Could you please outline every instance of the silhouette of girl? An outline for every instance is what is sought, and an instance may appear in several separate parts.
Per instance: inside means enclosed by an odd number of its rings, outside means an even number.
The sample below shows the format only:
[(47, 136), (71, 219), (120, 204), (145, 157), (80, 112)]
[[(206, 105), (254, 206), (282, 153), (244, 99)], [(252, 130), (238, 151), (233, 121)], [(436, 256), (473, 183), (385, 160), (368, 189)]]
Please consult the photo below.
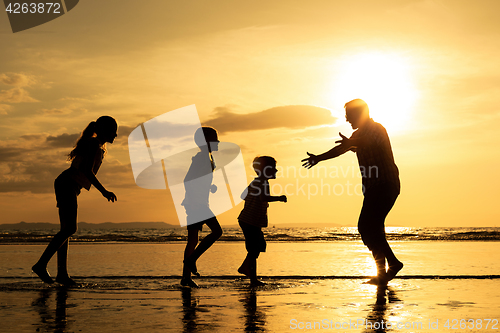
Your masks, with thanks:
[(103, 116), (90, 123), (83, 131), (74, 148), (67, 157), (72, 165), (55, 179), (54, 185), (61, 228), (51, 241), (36, 264), (32, 267), (32, 271), (38, 275), (42, 281), (50, 284), (54, 282), (47, 270), (47, 264), (57, 251), (57, 264), (58, 270), (55, 282), (65, 285), (73, 285), (77, 283), (69, 277), (67, 270), (67, 258), (69, 239), (77, 230), (77, 198), (82, 188), (90, 190), (91, 184), (100, 191), (105, 198), (112, 202), (118, 200), (113, 192), (107, 191), (95, 176), (98, 171), (106, 152), (105, 146), (107, 142), (112, 143), (117, 136), (117, 124), (114, 118), (107, 116)]
[[(192, 163), (188, 171), (184, 180), (184, 184), (186, 192), (185, 198), (182, 204), (186, 210), (187, 218), (187, 222), (188, 238), (184, 254), (183, 277), (182, 275), (181, 285), (196, 288), (200, 287), (191, 279), (191, 274), (200, 276), (197, 270), (196, 262), (221, 236), (223, 232), (221, 227), (216, 217), (209, 207), (209, 194), (217, 192), (217, 186), (212, 184), (215, 165), (212, 156), (212, 151), (218, 151), (219, 140), (217, 131), (213, 128), (209, 127), (201, 127), (195, 132), (194, 139), (200, 150), (192, 159)], [(202, 229), (205, 223), (210, 229), (211, 233), (205, 236), (199, 244), (199, 233)]]

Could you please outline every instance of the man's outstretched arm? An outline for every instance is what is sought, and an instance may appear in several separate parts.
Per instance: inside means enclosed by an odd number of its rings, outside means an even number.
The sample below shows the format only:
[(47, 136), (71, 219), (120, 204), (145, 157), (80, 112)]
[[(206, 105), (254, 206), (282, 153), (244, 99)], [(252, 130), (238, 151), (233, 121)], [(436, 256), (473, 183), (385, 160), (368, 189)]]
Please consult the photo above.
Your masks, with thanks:
[(328, 151), (322, 154), (318, 155), (311, 154), (308, 152), (306, 153), (310, 156), (300, 161), (304, 162), (302, 166), (308, 169), (312, 168), (313, 166), (322, 161), (334, 158), (339, 156), (345, 153), (351, 149), (351, 146), (349, 146), (345, 144), (341, 144), (334, 147)]
[(364, 136), (360, 136), (348, 138), (341, 133), (339, 132), (340, 137), (341, 135), (341, 140), (336, 141), (335, 143), (340, 143), (339, 147), (340, 146), (343, 146), (348, 147), (348, 151), (349, 150), (354, 147), (354, 148), (365, 145), (366, 141), (366, 137)]

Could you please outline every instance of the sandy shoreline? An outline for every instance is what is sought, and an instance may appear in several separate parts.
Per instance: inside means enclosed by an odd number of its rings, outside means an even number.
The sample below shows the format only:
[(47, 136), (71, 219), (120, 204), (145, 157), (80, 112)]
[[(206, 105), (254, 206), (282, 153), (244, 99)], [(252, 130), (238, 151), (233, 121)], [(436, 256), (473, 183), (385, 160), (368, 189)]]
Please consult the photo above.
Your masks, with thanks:
[[(362, 332), (390, 331), (399, 332), (432, 332), (453, 331), (445, 327), (446, 321), (456, 319), (474, 319), (475, 326), (479, 319), (498, 319), (498, 305), (500, 301), (500, 279), (394, 279), (386, 290), (377, 290), (376, 286), (363, 284), (362, 278), (350, 279), (265, 279), (267, 286), (255, 289), (249, 287), (247, 281), (230, 277), (223, 279), (216, 277), (197, 279), (202, 288), (193, 290), (180, 287), (176, 278), (130, 278), (80, 278), (80, 286), (72, 288), (45, 285), (34, 279), (0, 279), (2, 332), (97, 332), (126, 332), (133, 331), (156, 332), (251, 332), (258, 331), (281, 332), (307, 331)], [(459, 329), (454, 331), (496, 331), (491, 322), (488, 329)], [(392, 324), (393, 328), (380, 330), (374, 329), (383, 322)], [(438, 323), (438, 329), (429, 329), (430, 323)], [(315, 323), (316, 329), (306, 329)], [(349, 329), (344, 323), (350, 323)]]
[[(398, 277), (390, 282), (388, 290), (378, 290), (375, 286), (363, 284), (374, 272), (373, 261), (367, 249), (357, 242), (321, 243), (269, 243), (269, 250), (259, 258), (259, 272), (268, 286), (254, 290), (235, 272), (245, 255), (244, 246), (236, 243), (217, 243), (200, 260), (198, 268), (204, 276), (197, 280), (201, 288), (193, 291), (179, 286), (183, 244), (118, 244), (86, 245), (73, 244), (70, 248), (70, 272), (81, 286), (69, 289), (44, 285), (29, 269), (44, 249), (43, 245), (13, 245), (0, 247), (0, 331), (6, 332), (256, 332), (330, 331), (335, 332), (498, 332), (491, 321), (486, 330), (486, 319), (498, 319), (500, 301), (499, 242), (420, 242), (392, 242), (405, 266)], [(383, 323), (395, 323), (392, 328), (375, 329)], [(467, 328), (466, 320), (474, 319), (473, 330)], [(49, 266), (50, 273), (56, 274), (54, 259)], [(438, 329), (430, 329), (429, 324), (438, 322)], [(478, 327), (479, 320), (483, 320), (482, 328)]]

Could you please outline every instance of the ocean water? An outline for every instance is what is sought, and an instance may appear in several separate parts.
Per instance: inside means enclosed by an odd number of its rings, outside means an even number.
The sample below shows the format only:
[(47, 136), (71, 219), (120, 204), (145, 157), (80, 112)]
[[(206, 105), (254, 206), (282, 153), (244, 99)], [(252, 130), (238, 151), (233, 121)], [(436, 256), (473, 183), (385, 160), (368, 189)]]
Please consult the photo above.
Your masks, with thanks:
[[(385, 227), (388, 240), (413, 241), (444, 241), (448, 240), (477, 241), (500, 240), (500, 228), (496, 227), (480, 228), (475, 227), (465, 228), (429, 228), (407, 227)], [(187, 231), (184, 227), (173, 229), (79, 229), (72, 239), (81, 242), (169, 242), (186, 241)], [(329, 241), (327, 242), (342, 241), (359, 241), (360, 237), (356, 227), (316, 228), (279, 228), (271, 227), (265, 229), (266, 239), (271, 241), (300, 242)], [(0, 244), (22, 242), (47, 242), (59, 229), (37, 230), (14, 230), (0, 230)], [(220, 241), (244, 241), (243, 235), (240, 228), (224, 228), (224, 233)], [(206, 226), (200, 236), (209, 233)]]
[[(148, 278), (175, 277), (181, 275), (183, 253), (185, 244), (180, 242), (170, 243), (109, 243), (70, 243), (69, 260), (69, 270), (71, 275), (83, 278), (97, 278), (114, 277), (133, 278), (144, 277)], [(268, 242), (267, 252), (262, 253), (258, 261), (258, 273), (263, 276), (278, 277), (363, 277), (375, 275), (376, 271), (371, 254), (360, 241), (336, 241), (334, 242)], [(452, 276), (487, 276), (500, 274), (500, 242), (484, 241), (469, 242), (459, 241), (392, 241), (391, 245), (397, 256), (406, 265), (399, 275), (404, 276), (430, 278)], [(217, 242), (198, 260), (198, 269), (203, 276), (222, 277), (238, 277), (237, 269), (245, 257), (246, 253), (244, 242)], [(31, 272), (31, 267), (38, 259), (45, 248), (45, 244), (13, 244), (0, 246), (0, 277), (38, 280)], [(56, 257), (49, 263), (49, 272), (56, 275)]]

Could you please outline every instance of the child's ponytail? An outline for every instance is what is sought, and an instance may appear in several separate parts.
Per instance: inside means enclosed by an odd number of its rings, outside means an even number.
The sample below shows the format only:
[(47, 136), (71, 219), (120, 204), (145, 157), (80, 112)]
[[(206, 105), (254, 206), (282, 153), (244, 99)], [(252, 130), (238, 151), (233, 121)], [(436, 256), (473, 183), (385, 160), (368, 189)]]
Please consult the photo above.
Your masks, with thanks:
[(81, 135), (81, 138), (89, 138), (93, 136), (95, 132), (96, 124), (96, 122), (95, 121), (91, 121), (83, 131)]
[(68, 160), (71, 162), (80, 151), (82, 142), (83, 142), (92, 137), (95, 135), (96, 126), (96, 122), (92, 120), (83, 131), (76, 143), (73, 149), (68, 155)]

